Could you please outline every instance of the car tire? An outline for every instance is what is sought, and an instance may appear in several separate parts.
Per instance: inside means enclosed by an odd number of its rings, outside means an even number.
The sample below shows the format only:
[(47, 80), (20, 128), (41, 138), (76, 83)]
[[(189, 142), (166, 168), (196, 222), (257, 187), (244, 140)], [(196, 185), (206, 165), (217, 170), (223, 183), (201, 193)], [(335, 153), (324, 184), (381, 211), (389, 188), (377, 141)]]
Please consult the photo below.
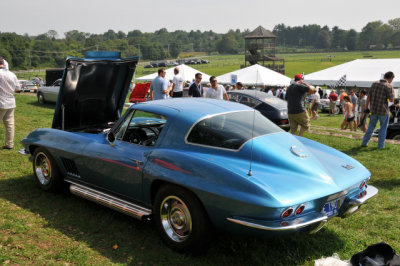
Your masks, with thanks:
[(212, 228), (207, 215), (200, 201), (190, 192), (180, 187), (172, 185), (165, 185), (160, 188), (156, 194), (153, 207), (153, 216), (158, 231), (163, 241), (172, 248), (180, 252), (195, 254), (201, 254), (209, 245)]
[(395, 140), (400, 141), (400, 133), (394, 133), (390, 135), (389, 139), (391, 139)]
[(336, 115), (340, 114), (340, 107), (336, 106), (334, 112), (335, 116)]
[(62, 189), (64, 182), (59, 170), (58, 166), (53, 158), (49, 152), (44, 147), (40, 147), (35, 149), (33, 156), (33, 170), (35, 178), (40, 188), (46, 191), (58, 192)]
[(44, 104), (46, 102), (44, 96), (41, 92), (38, 92), (37, 95), (38, 103), (40, 104)]

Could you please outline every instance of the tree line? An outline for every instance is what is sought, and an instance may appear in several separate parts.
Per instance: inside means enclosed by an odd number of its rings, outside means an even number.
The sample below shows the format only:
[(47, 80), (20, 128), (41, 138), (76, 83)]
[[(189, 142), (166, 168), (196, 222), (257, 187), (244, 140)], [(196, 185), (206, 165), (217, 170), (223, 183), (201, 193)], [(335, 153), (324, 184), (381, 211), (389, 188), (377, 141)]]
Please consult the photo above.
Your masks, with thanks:
[[(56, 31), (52, 30), (36, 36), (21, 35), (7, 32), (0, 32), (0, 55), (6, 58), (12, 68), (17, 69), (24, 69), (50, 67), (60, 67), (64, 66), (66, 56), (75, 56), (82, 57), (88, 50), (98, 50), (121, 51), (123, 57), (138, 55), (144, 60), (161, 60), (178, 57), (181, 52), (204, 52), (208, 54), (237, 54), (244, 53), (245, 46), (243, 37), (250, 33), (250, 30), (230, 30), (226, 33), (216, 33), (212, 31), (188, 31), (177, 30), (169, 33), (167, 29), (163, 28), (152, 33), (145, 33), (138, 30), (134, 30), (127, 32), (109, 30), (102, 34), (93, 34), (72, 30), (65, 33), (61, 38)], [(334, 51), (380, 49), (400, 49), (400, 17), (384, 23), (380, 21), (369, 22), (360, 33), (353, 29), (343, 30), (336, 26), (332, 28), (315, 24), (291, 27), (280, 24), (276, 25), (272, 31), (277, 37), (277, 52), (294, 51), (298, 49), (313, 51), (317, 48), (321, 51)]]

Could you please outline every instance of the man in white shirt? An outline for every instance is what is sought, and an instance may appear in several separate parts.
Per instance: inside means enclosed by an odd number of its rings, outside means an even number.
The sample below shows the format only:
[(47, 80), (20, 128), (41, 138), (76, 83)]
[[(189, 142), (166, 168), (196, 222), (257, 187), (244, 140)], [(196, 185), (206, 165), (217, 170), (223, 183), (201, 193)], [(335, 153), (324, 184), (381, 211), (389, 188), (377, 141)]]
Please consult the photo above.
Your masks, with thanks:
[(217, 80), (215, 76), (212, 76), (210, 77), (211, 87), (206, 91), (205, 96), (206, 98), (210, 98), (223, 100), (224, 99), (228, 101), (229, 101), (229, 98), (224, 87), (222, 85), (218, 85), (217, 82)]
[(14, 96), (14, 92), (20, 90), (20, 85), (18, 80), (15, 74), (5, 69), (4, 64), (4, 60), (0, 56), (0, 121), (3, 121), (6, 129), (5, 140), (5, 144), (1, 149), (13, 149), (14, 145), (14, 111), (16, 104)]
[(184, 81), (183, 77), (179, 74), (179, 68), (177, 67), (174, 68), (174, 73), (175, 75), (172, 81), (173, 85), (172, 86), (172, 97), (182, 97), (183, 95), (183, 87)]

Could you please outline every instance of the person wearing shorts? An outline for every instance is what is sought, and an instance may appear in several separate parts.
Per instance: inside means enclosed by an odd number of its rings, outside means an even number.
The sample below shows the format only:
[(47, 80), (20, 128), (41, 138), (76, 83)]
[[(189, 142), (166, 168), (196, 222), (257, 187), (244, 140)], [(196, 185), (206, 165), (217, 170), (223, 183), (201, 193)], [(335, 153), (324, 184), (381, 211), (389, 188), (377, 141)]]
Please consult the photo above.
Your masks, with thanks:
[(298, 135), (303, 136), (304, 132), (309, 129), (309, 118), (305, 106), (305, 99), (308, 94), (315, 93), (316, 89), (311, 86), (303, 81), (303, 76), (300, 74), (296, 74), (294, 78), (295, 82), (288, 87), (286, 94), (288, 110), (288, 114), (290, 125), (291, 132), (293, 135), (297, 135), (299, 125), (300, 129)]

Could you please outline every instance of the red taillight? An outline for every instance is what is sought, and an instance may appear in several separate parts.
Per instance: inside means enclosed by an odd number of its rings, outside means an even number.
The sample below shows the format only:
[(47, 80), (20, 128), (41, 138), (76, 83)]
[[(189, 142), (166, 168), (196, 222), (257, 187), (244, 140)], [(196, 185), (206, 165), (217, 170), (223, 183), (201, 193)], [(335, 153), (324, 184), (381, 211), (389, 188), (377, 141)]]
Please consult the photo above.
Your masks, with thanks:
[(282, 211), (281, 218), (286, 218), (290, 216), (293, 212), (293, 208), (291, 207), (288, 208), (284, 211), (283, 212)]
[(281, 124), (284, 125), (284, 124), (288, 124), (288, 120), (284, 119), (286, 120), (281, 120)]
[(302, 205), (298, 206), (295, 212), (295, 215), (299, 215), (300, 214), (304, 211), (305, 207), (305, 205), (304, 204), (300, 204)]
[(285, 221), (282, 221), (281, 224), (281, 226), (289, 226), (290, 225), (289, 222)]
[(366, 182), (364, 181), (360, 184), (359, 188), (362, 189), (366, 184)]

